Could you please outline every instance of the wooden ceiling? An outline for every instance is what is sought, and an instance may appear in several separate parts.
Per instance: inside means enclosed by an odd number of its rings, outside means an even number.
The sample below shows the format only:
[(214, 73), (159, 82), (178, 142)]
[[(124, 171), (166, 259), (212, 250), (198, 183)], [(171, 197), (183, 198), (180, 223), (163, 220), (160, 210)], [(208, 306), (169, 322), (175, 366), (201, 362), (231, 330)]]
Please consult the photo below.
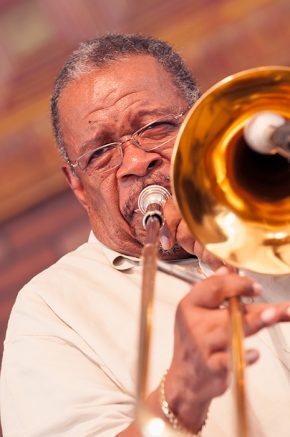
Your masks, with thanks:
[(290, 28), (289, 24), (290, 8), (289, 0), (153, 0), (59, 0), (0, 0), (0, 57), (1, 61), (0, 78), (1, 95), (0, 102), (0, 221), (4, 221), (36, 203), (63, 189), (65, 182), (59, 170), (59, 161), (51, 132), (49, 116), (49, 99), (54, 78), (68, 53), (82, 40), (107, 32), (137, 32), (153, 35), (169, 41), (184, 57), (192, 69), (203, 90), (225, 76), (247, 68), (264, 65), (289, 65)]

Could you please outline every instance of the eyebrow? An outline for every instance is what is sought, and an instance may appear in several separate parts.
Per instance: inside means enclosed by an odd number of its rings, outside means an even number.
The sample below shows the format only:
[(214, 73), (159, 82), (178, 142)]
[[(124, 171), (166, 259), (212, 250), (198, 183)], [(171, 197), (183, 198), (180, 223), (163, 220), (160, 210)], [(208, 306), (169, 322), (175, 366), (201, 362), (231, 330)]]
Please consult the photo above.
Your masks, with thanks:
[[(137, 119), (145, 116), (151, 116), (155, 115), (155, 117), (159, 117), (171, 114), (174, 112), (169, 109), (170, 108), (158, 108), (160, 109), (145, 110), (141, 110), (137, 113), (131, 118), (130, 117), (129, 122), (133, 125), (134, 125), (134, 121), (135, 122), (135, 124)], [(87, 150), (88, 152), (90, 147), (96, 144), (96, 141), (105, 136), (106, 135), (98, 134), (92, 138), (86, 141), (79, 146), (79, 156), (82, 156)], [(149, 120), (145, 125), (151, 122)], [(118, 142), (116, 141), (111, 141), (114, 142)], [(152, 121), (154, 121), (153, 118)], [(142, 128), (142, 126), (139, 127)]]

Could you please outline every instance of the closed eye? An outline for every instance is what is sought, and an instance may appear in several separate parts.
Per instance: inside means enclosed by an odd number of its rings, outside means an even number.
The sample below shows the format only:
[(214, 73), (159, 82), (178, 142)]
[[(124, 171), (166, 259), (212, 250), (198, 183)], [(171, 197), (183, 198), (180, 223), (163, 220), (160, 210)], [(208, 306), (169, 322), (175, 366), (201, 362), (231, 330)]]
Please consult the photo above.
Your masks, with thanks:
[(108, 152), (113, 150), (114, 148), (115, 150), (116, 143), (110, 143), (112, 144), (108, 144), (101, 147), (99, 147), (91, 152), (90, 151), (90, 156), (89, 160), (95, 159), (100, 157), (107, 153)]
[(148, 138), (156, 140), (162, 139), (170, 135), (175, 133), (177, 128), (177, 124), (171, 121), (158, 121), (151, 124), (146, 127), (140, 132), (139, 131), (139, 136), (143, 138)]
[(88, 152), (86, 166), (88, 166), (93, 163), (97, 162), (101, 164), (99, 165), (104, 165), (105, 163), (111, 159), (111, 157), (115, 150), (118, 143), (111, 143), (97, 148), (92, 151)]

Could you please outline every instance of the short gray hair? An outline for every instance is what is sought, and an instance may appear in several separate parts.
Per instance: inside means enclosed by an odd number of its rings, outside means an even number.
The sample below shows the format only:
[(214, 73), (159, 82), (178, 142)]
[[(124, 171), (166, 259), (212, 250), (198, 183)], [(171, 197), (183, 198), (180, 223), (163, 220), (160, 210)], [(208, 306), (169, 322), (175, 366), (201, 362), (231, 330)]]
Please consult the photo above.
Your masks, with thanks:
[(68, 156), (65, 147), (60, 126), (58, 103), (59, 98), (62, 92), (67, 85), (82, 75), (90, 72), (95, 68), (101, 67), (109, 64), (114, 61), (119, 59), (124, 55), (149, 55), (157, 59), (157, 60), (171, 76), (176, 88), (185, 99), (190, 107), (198, 98), (200, 93), (195, 81), (180, 55), (176, 53), (170, 45), (161, 40), (137, 34), (108, 34), (81, 43), (77, 50), (73, 52), (59, 73), (56, 79), (51, 99), (51, 117), (54, 134), (60, 151), (65, 160), (68, 161)]

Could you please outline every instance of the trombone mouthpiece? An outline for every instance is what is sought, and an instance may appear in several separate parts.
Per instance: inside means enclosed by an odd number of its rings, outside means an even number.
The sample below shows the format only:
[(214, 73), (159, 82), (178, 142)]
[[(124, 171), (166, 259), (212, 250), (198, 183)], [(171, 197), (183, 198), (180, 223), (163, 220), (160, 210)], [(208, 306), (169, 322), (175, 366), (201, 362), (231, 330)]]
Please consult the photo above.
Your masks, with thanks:
[(142, 214), (144, 215), (143, 220), (143, 225), (146, 230), (146, 225), (148, 218), (154, 216), (158, 218), (162, 227), (163, 221), (162, 208), (165, 203), (171, 196), (168, 190), (162, 186), (156, 185), (150, 185), (143, 189), (139, 195), (138, 200), (138, 207)]

